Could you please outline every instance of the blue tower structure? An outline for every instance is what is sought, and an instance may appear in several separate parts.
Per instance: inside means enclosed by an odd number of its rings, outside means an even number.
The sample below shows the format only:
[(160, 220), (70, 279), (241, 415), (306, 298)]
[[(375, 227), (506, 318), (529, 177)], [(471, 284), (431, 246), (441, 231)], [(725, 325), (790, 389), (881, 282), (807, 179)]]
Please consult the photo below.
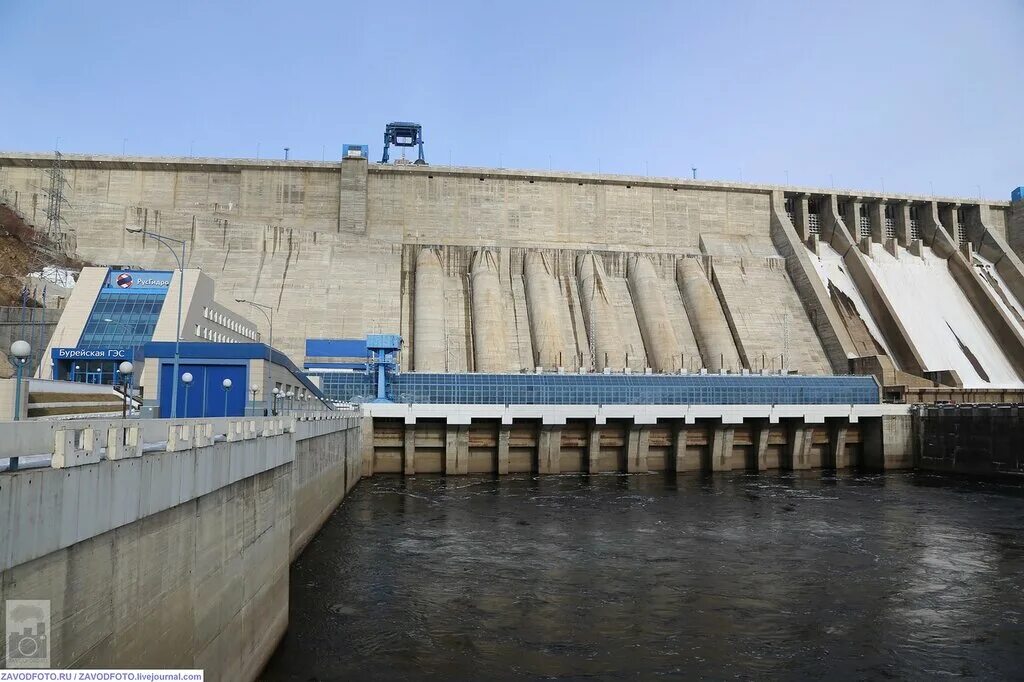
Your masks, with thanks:
[(401, 336), (396, 334), (372, 334), (367, 336), (366, 344), (368, 353), (370, 357), (369, 364), (371, 372), (375, 375), (376, 395), (374, 402), (392, 402), (389, 390), (390, 378), (398, 374), (397, 353), (401, 346)]

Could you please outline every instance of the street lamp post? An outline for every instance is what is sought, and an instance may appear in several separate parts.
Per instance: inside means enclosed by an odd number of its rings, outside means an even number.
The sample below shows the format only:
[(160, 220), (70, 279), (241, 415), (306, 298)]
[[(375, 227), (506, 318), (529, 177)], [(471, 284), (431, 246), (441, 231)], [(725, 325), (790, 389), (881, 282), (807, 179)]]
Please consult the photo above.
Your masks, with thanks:
[[(178, 265), (178, 269), (180, 273), (177, 308), (177, 323), (175, 331), (175, 348), (172, 375), (177, 378), (180, 364), (180, 346), (182, 303), (183, 296), (185, 251), (186, 241), (177, 239), (152, 232), (145, 233), (167, 247), (174, 257)], [(171, 412), (172, 416), (176, 416), (177, 398), (177, 381), (173, 381), (172, 386), (172, 393), (171, 397), (172, 407)], [(142, 233), (143, 229), (137, 226), (129, 226), (125, 228), (127, 232), (135, 234)], [(177, 252), (168, 242), (173, 242), (181, 245), (181, 252), (180, 259)]]
[[(16, 369), (16, 378), (13, 420), (20, 420), (21, 404), (21, 389), (24, 367), (28, 360), (31, 354), (31, 347), (29, 343), (23, 340), (16, 340), (11, 345), (10, 350), (10, 354), (14, 361)], [(11, 457), (9, 461), (9, 470), (16, 470), (18, 467), (19, 457)]]
[(232, 387), (232, 381), (230, 378), (226, 378), (222, 381), (222, 385), (224, 393), (224, 416), (227, 417), (228, 415), (228, 394)]
[(252, 394), (252, 416), (256, 416), (256, 394), (259, 388), (257, 384), (252, 384), (250, 387), (250, 391)]
[(272, 401), (271, 412), (273, 416), (277, 416), (277, 401), (280, 394), (280, 388), (274, 387), (272, 391)]
[[(111, 318), (104, 318), (103, 322), (114, 326), (119, 327), (127, 333), (129, 340), (134, 333), (134, 330), (126, 324), (118, 322)], [(113, 380), (113, 384), (117, 386), (118, 382), (120, 369), (125, 363), (123, 362), (118, 366), (118, 370), (114, 372)], [(128, 362), (128, 364), (130, 368), (132, 363)], [(102, 370), (101, 375), (102, 377)]]
[(287, 394), (287, 405), (286, 409), (289, 414), (292, 412), (293, 406), (294, 392), (290, 391)]
[(270, 350), (270, 359), (266, 362), (265, 373), (265, 385), (270, 384), (271, 369), (271, 365), (273, 361), (273, 307), (268, 305), (258, 303), (249, 299), (240, 298), (236, 298), (235, 301), (241, 303), (246, 303), (260, 311), (268, 321), (269, 327), (269, 334), (268, 347)]
[(120, 363), (118, 370), (123, 379), (122, 390), (123, 388), (122, 405), (122, 419), (125, 419), (127, 415), (127, 406), (129, 399), (129, 391), (131, 376), (134, 368), (131, 362), (125, 361)]
[(189, 389), (194, 377), (190, 372), (186, 372), (181, 375), (181, 381), (185, 387), (185, 401), (184, 405), (183, 416), (187, 419), (188, 399)]

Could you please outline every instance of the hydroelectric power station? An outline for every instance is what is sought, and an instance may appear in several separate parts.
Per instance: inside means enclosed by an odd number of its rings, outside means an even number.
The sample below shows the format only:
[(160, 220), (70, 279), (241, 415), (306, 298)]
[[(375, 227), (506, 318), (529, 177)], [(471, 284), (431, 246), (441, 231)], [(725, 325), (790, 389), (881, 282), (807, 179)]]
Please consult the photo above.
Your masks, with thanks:
[[(257, 678), (288, 626), (289, 566), (359, 479), (377, 475), (612, 474), (938, 468), (957, 472), (965, 447), (941, 406), (912, 409), (914, 404), (1019, 403), (1024, 390), (1024, 207), (1019, 191), (1012, 202), (680, 179), (427, 165), (419, 126), (396, 122), (385, 135), (384, 162), (390, 146), (418, 148), (416, 163), (370, 163), (365, 145), (347, 145), (339, 162), (0, 153), (0, 199), (25, 231), (46, 223), (52, 180), (59, 172), (64, 210), (54, 241), (88, 266), (22, 379), (0, 401), (19, 421), (0, 423), (0, 585), (4, 599), (50, 599), (53, 666), (161, 665), (205, 669), (212, 680)], [(993, 436), (1020, 423), (1016, 408), (989, 407), (983, 417), (1004, 426), (972, 430), (976, 450), (1016, 440)], [(80, 411), (101, 387), (135, 416)], [(1024, 471), (1013, 457), (996, 459), (1003, 474)], [(922, 457), (923, 441), (940, 449)]]

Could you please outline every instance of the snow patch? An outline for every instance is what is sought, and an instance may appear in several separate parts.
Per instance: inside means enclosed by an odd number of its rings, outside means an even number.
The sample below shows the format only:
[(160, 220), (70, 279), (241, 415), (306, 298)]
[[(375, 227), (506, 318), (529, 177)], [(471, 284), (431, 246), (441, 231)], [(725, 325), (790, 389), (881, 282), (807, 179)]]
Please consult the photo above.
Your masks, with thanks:
[(45, 266), (41, 271), (30, 273), (28, 276), (58, 285), (65, 288), (73, 288), (75, 285), (75, 280), (76, 272), (65, 268), (54, 266)]

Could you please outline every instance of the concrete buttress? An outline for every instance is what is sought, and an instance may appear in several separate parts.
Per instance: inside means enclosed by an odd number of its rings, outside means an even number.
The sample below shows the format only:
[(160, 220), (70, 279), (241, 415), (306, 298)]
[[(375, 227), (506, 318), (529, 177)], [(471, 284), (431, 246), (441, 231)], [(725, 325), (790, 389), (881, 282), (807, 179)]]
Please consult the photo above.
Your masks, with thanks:
[(444, 302), (444, 273), (439, 255), (434, 249), (427, 248), (420, 251), (416, 263), (414, 303), (414, 324), (413, 365), (415, 370), (426, 372), (442, 372), (447, 370), (446, 356)]
[(524, 264), (525, 286), (531, 336), (535, 357), (536, 366), (551, 368), (558, 366), (559, 360), (564, 351), (558, 312), (559, 299), (553, 269), (546, 254), (539, 252), (530, 252), (526, 255)]
[(594, 341), (594, 366), (598, 371), (606, 368), (621, 369), (626, 366), (625, 351), (617, 313), (608, 288), (603, 264), (600, 258), (590, 252), (578, 257), (576, 263), (580, 292), (580, 302), (588, 334)]
[(683, 351), (673, 329), (663, 295), (658, 285), (658, 278), (650, 258), (644, 255), (636, 255), (631, 260), (629, 270), (629, 281), (632, 292), (632, 298), (645, 345), (650, 366), (656, 371), (669, 372), (679, 370)]
[(738, 369), (741, 365), (733, 338), (719, 300), (698, 258), (686, 257), (679, 260), (677, 266), (677, 279), (682, 293), (690, 323), (697, 341), (704, 366), (714, 372), (724, 368)]

